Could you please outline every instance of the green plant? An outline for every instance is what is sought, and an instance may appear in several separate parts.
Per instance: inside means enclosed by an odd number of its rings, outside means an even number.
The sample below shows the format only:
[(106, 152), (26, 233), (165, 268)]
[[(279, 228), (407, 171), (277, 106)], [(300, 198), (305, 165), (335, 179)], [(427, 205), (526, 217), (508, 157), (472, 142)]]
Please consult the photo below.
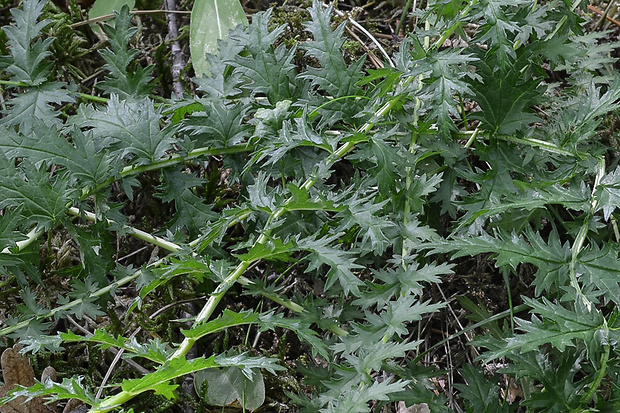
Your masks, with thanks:
[[(393, 67), (364, 73), (364, 58), (348, 63), (342, 55), (344, 23), (332, 29), (330, 9), (315, 1), (305, 26), (312, 39), (290, 48), (282, 39), (284, 27), (270, 27), (270, 12), (254, 15), (250, 26), (233, 30), (217, 55), (207, 55), (210, 75), (195, 79), (198, 96), (178, 102), (151, 99), (151, 68), (129, 67), (134, 53), (127, 48), (134, 33), (126, 6), (115, 18), (115, 28), (105, 27), (111, 47), (101, 52), (108, 77), (99, 85), (106, 103), (78, 104), (76, 111), (61, 118), (56, 108), (76, 99), (78, 93), (51, 78), (48, 50), (54, 39), (41, 39), (43, 1), (27, 0), (6, 32), (11, 53), (2, 62), (13, 86), (0, 132), (0, 209), (0, 265), (4, 285), (16, 285), (22, 299), (0, 335), (19, 340), (26, 352), (65, 351), (75, 345), (120, 349), (151, 370), (139, 376), (125, 375), (99, 398), (85, 377), (73, 376), (14, 391), (5, 400), (23, 396), (82, 400), (96, 413), (149, 404), (145, 392), (174, 399), (181, 377), (206, 369), (237, 367), (249, 381), (259, 368), (272, 373), (289, 368), (274, 350), (250, 348), (247, 338), (231, 346), (218, 341), (218, 333), (244, 335), (291, 331), (308, 351), (297, 350), (296, 372), (309, 388), (288, 395), (307, 412), (363, 412), (396, 401), (428, 404), (432, 411), (448, 411), (446, 398), (433, 392), (432, 373), (418, 362), (438, 345), (423, 351), (424, 324), (449, 303), (431, 298), (442, 277), (456, 272), (466, 256), (490, 255), (508, 291), (507, 310), (474, 326), (490, 326), (474, 343), (487, 349), (479, 360), (505, 359), (505, 373), (525, 390), (522, 404), (535, 411), (614, 410), (618, 385), (618, 232), (615, 226), (620, 170), (606, 167), (606, 148), (599, 136), (602, 119), (617, 110), (620, 91), (603, 48), (584, 47), (593, 36), (583, 34), (579, 14), (562, 1), (532, 7), (530, 2), (474, 1), (458, 8), (455, 2), (429, 2), (425, 16), (429, 30), (402, 42)], [(515, 411), (518, 406), (501, 399), (498, 384), (472, 365), (462, 368), (461, 401), (469, 411)], [(141, 325), (159, 338), (129, 335), (128, 322), (140, 321), (149, 306), (177, 300), (183, 294), (191, 300), (204, 294), (208, 298), (189, 319)], [(68, 329), (52, 334), (49, 319), (107, 318), (111, 324), (85, 335)], [(524, 269), (533, 272), (533, 289), (513, 298), (510, 281)], [(68, 264), (53, 254), (55, 236), (68, 239), (77, 257)], [(131, 285), (136, 297), (119, 318), (111, 302)], [(120, 256), (145, 245), (150, 252), (124, 267)], [(548, 85), (548, 71), (566, 71), (565, 85)], [(65, 288), (47, 292), (40, 287), (60, 277)], [(464, 306), (483, 319), (488, 312), (463, 298)], [(444, 41), (461, 36), (465, 46), (446, 49)], [(295, 65), (296, 47), (304, 51), (304, 65)], [(463, 29), (466, 21), (478, 27), (472, 37)], [(529, 308), (524, 319), (513, 315)]]

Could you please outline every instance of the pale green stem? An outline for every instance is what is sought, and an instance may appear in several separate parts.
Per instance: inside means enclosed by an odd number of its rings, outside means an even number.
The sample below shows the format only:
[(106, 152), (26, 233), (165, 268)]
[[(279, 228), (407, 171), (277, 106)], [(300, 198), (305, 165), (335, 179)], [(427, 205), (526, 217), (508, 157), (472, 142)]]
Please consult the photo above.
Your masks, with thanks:
[[(183, 248), (179, 245), (136, 228), (124, 224), (123, 229), (125, 230), (131, 235), (137, 238), (172, 252), (177, 252)], [(97, 217), (93, 212), (83, 211), (75, 207), (70, 207), (66, 212), (70, 214), (79, 217), (83, 217), (90, 221), (97, 222)], [(118, 224), (114, 220), (110, 219), (105, 220), (110, 225)]]
[(471, 136), (466, 143), (464, 147), (466, 148), (464, 149), (469, 149), (477, 137), (479, 133), (479, 128), (476, 128), (471, 135)]
[[(389, 55), (378, 40), (360, 24), (352, 18), (350, 14), (346, 15), (346, 16), (350, 23), (367, 36), (375, 45), (381, 52), (391, 67), (395, 67)], [(345, 13), (341, 11), (334, 7), (333, 12), (340, 17), (345, 17)]]
[[(587, 393), (583, 396), (582, 401), (582, 405), (588, 405), (594, 396), (599, 386), (606, 374), (607, 366), (610, 354), (610, 345), (604, 345), (604, 352), (601, 356), (600, 364), (601, 364), (596, 374), (596, 377), (594, 381), (591, 385)], [(577, 411), (583, 411), (582, 409)]]
[[(78, 93), (78, 96), (83, 99), (92, 101), (100, 103), (107, 103), (109, 99), (93, 95), (82, 93)], [(36, 88), (37, 86), (28, 84), (23, 82), (13, 81), (0, 80), (0, 85), (14, 86), (18, 87), (31, 88)]]
[(580, 152), (572, 152), (566, 149), (560, 147), (552, 143), (533, 138), (519, 138), (507, 135), (496, 135), (497, 138), (504, 140), (527, 145), (532, 146), (538, 147), (549, 152), (563, 155), (568, 156), (574, 156), (576, 155), (583, 159), (588, 155)]
[(618, 228), (617, 221), (615, 218), (616, 217), (611, 216), (611, 223), (616, 241), (616, 243), (620, 242), (620, 232)]
[[(35, 227), (27, 234), (25, 240), (21, 240), (16, 242), (16, 248), (18, 252), (22, 250), (31, 244), (41, 235), (43, 231), (39, 229), (39, 230)], [(12, 254), (11, 247), (5, 247), (2, 251), (3, 254)]]
[(178, 154), (174, 154), (146, 165), (134, 165), (123, 168), (118, 175), (118, 177), (110, 177), (93, 189), (88, 188), (84, 188), (82, 192), (82, 198), (85, 198), (91, 194), (99, 191), (117, 180), (129, 176), (137, 174), (161, 169), (203, 156), (226, 155), (252, 151), (255, 147), (245, 144), (222, 148), (217, 148), (207, 147), (195, 149), (191, 151), (185, 156)]
[[(421, 107), (421, 100), (417, 97), (415, 97), (416, 102), (414, 108), (414, 118), (413, 122), (414, 130), (411, 135), (411, 138), (409, 151), (412, 153), (414, 152), (417, 135), (418, 117), (418, 112)], [(403, 218), (405, 226), (408, 224), (408, 216), (411, 211), (411, 205), (408, 196), (406, 196)], [(403, 238), (401, 253), (401, 266), (406, 269), (405, 258), (409, 255), (406, 246), (406, 240)], [(411, 166), (406, 166), (406, 193), (408, 193), (412, 183), (411, 170), (412, 170)], [(419, 83), (418, 92), (422, 87), (422, 75), (420, 75), (420, 85)]]
[(408, 0), (404, 8), (403, 7), (403, 12), (400, 19), (395, 32), (397, 36), (400, 36), (401, 30), (403, 26), (405, 20), (408, 14), (413, 2), (413, 5), (412, 10), (416, 11), (415, 10), (417, 7), (417, 0), (414, 3), (413, 0)]
[[(568, 20), (568, 16), (564, 15), (557, 24), (555, 28), (544, 40), (546, 42), (552, 39), (560, 30), (566, 22)], [(571, 6), (571, 11), (575, 12), (574, 11), (579, 5), (583, 1), (579, 0), (575, 0)]]
[(597, 172), (591, 194), (590, 210), (585, 215), (583, 223), (571, 249), (571, 260), (569, 269), (569, 273), (571, 286), (575, 289), (578, 296), (589, 311), (591, 311), (593, 304), (583, 293), (578, 282), (576, 270), (576, 264), (578, 261), (578, 257), (582, 250), (589, 230), (590, 220), (597, 208), (599, 203), (596, 193), (601, 180), (605, 173), (605, 165), (603, 157), (598, 157)]
[[(165, 250), (172, 252), (177, 252), (183, 249), (183, 247), (175, 243), (148, 233), (133, 227), (125, 225), (123, 229), (127, 231), (130, 235), (147, 242), (160, 247)], [(282, 298), (275, 294), (265, 291), (261, 291), (261, 294), (265, 297), (297, 313), (304, 311), (304, 307), (296, 303)], [(97, 219), (96, 214), (86, 211), (81, 211), (77, 208), (73, 207), (67, 211), (72, 215), (85, 218), (96, 223)], [(251, 285), (255, 284), (254, 281), (242, 276), (239, 281), (243, 285)], [(190, 247), (198, 244), (200, 240), (200, 237), (190, 243)], [(111, 219), (107, 219), (107, 223), (111, 225), (118, 224)]]

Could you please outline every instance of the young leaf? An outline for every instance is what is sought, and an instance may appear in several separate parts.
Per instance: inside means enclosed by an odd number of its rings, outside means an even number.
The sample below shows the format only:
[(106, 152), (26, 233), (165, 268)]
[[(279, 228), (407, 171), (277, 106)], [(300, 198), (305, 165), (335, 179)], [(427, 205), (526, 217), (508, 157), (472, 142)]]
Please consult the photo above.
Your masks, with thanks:
[(243, 120), (248, 114), (248, 108), (243, 104), (238, 103), (226, 105), (222, 103), (220, 99), (200, 99), (200, 104), (205, 110), (193, 113), (185, 124), (184, 129), (189, 131), (196, 144), (202, 146), (227, 147), (243, 142), (250, 136), (251, 131), (248, 124)]
[[(19, 206), (12, 209), (6, 207), (0, 220), (0, 252), (4, 253), (6, 248), (9, 250), (16, 246), (16, 242), (26, 238), (19, 232), (15, 230), (19, 224), (22, 218), (20, 211), (23, 207)], [(6, 265), (3, 258), (0, 258), (1, 265)]]
[[(461, 50), (455, 51), (450, 49), (439, 51), (433, 50), (426, 52), (419, 42), (416, 47), (424, 54), (422, 58), (415, 61), (416, 66), (405, 73), (409, 76), (416, 76), (423, 75), (422, 79), (423, 85), (420, 98), (429, 105), (427, 117), (429, 121), (437, 124), (439, 130), (443, 137), (447, 138), (450, 131), (456, 130), (454, 119), (458, 119), (462, 116), (459, 111), (457, 97), (467, 95), (472, 93), (470, 86), (465, 80), (466, 77), (475, 78), (469, 71), (469, 65), (479, 59), (470, 54), (464, 54)], [(418, 57), (417, 53), (412, 55)], [(409, 43), (404, 43), (404, 47)]]
[(210, 221), (216, 220), (218, 216), (213, 212), (210, 206), (204, 203), (204, 201), (191, 190), (194, 187), (203, 185), (204, 181), (192, 175), (183, 173), (177, 170), (170, 171), (166, 170), (163, 175), (163, 183), (162, 188), (164, 192), (158, 195), (163, 201), (168, 202), (174, 201), (176, 212), (171, 222), (171, 227), (174, 232), (184, 227), (188, 229), (191, 235), (194, 235)]
[(131, 27), (131, 16), (129, 10), (133, 2), (125, 1), (121, 8), (114, 4), (109, 5), (115, 14), (115, 27), (108, 24), (104, 24), (104, 30), (109, 38), (111, 49), (100, 50), (100, 54), (106, 63), (104, 67), (110, 75), (97, 86), (107, 93), (125, 97), (136, 97), (148, 94), (152, 87), (148, 84), (152, 78), (153, 65), (146, 68), (138, 67), (133, 74), (129, 69), (139, 51), (129, 48), (129, 42), (137, 32), (137, 28)]
[(376, 381), (369, 386), (362, 386), (351, 389), (340, 395), (332, 398), (326, 408), (321, 409), (320, 412), (325, 413), (364, 412), (368, 411), (368, 402), (373, 401), (388, 400), (390, 394), (399, 392), (404, 390), (407, 383), (406, 381), (400, 381), (393, 382), (389, 379), (380, 382)]
[(310, 345), (312, 352), (316, 352), (326, 359), (330, 358), (329, 357), (326, 344), (320, 339), (315, 331), (311, 329), (309, 323), (305, 323), (302, 319), (287, 317), (286, 318), (279, 314), (268, 313), (260, 316), (258, 322), (262, 329), (269, 329), (273, 330), (277, 327), (285, 328), (294, 332), (301, 339)]
[[(503, 134), (510, 135), (540, 120), (530, 109), (534, 104), (538, 102), (544, 90), (542, 79), (532, 74), (524, 78), (523, 73), (527, 68), (529, 53), (522, 51), (510, 65), (500, 60), (500, 56), (489, 52), (483, 56), (474, 64), (477, 68), (476, 78), (470, 81), (471, 89), (474, 94), (474, 98), (480, 107), (480, 112), (473, 113), (470, 118), (481, 120), (485, 128), (492, 134)], [(501, 66), (506, 70), (497, 70)]]
[(595, 195), (599, 202), (598, 205), (598, 209), (603, 209), (603, 215), (605, 220), (608, 221), (611, 215), (620, 204), (620, 167), (617, 167), (614, 171), (607, 174), (602, 178), (598, 187)]
[(333, 6), (324, 8), (321, 2), (315, 1), (309, 10), (312, 20), (304, 25), (312, 34), (314, 40), (306, 43), (304, 47), (309, 55), (317, 59), (321, 64), (321, 68), (308, 67), (306, 72), (299, 77), (311, 80), (312, 83), (333, 96), (351, 96), (358, 95), (360, 90), (357, 85), (362, 75), (361, 67), (364, 60), (360, 60), (351, 66), (347, 66), (340, 50), (344, 42), (344, 33), (345, 23), (340, 24), (335, 30), (331, 29), (330, 22)]
[(56, 383), (50, 379), (42, 382), (38, 382), (26, 389), (12, 392), (9, 398), (0, 400), (0, 404), (23, 397), (27, 400), (45, 396), (50, 396), (48, 400), (53, 401), (67, 399), (76, 399), (88, 404), (95, 404), (95, 396), (83, 382), (85, 377), (81, 376), (76, 378), (64, 378), (61, 383)]

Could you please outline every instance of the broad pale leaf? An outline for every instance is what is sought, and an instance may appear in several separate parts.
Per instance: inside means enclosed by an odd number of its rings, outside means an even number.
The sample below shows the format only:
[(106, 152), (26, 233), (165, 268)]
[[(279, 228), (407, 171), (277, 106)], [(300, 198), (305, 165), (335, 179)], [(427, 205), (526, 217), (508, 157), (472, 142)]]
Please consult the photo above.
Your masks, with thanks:
[(88, 15), (90, 20), (103, 16), (109, 15), (114, 13), (120, 11), (124, 5), (127, 5), (128, 9), (132, 9), (135, 5), (135, 0), (95, 0), (89, 11)]
[(203, 370), (196, 373), (194, 380), (194, 385), (198, 394), (210, 405), (221, 406), (226, 406), (236, 401), (245, 409), (254, 410), (259, 408), (265, 402), (265, 386), (262, 373), (258, 369), (254, 369), (251, 380), (246, 377), (238, 367), (233, 366), (223, 369), (215, 369)]
[(190, 28), (190, 51), (195, 73), (199, 77), (210, 73), (206, 54), (218, 54), (218, 40), (227, 38), (230, 30), (241, 24), (246, 26), (248, 22), (239, 0), (196, 0), (192, 10)]

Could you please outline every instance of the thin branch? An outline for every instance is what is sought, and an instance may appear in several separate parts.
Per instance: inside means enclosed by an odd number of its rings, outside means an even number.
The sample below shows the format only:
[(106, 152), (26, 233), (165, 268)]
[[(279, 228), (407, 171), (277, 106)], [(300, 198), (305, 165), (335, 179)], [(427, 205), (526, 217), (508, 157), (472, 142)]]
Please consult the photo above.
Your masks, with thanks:
[[(137, 15), (144, 15), (164, 13), (169, 14), (191, 14), (191, 11), (186, 11), (164, 10), (137, 10), (130, 13)], [(97, 22), (114, 18), (114, 14), (107, 14), (94, 18), (75, 23), (70, 25), (71, 28), (75, 28)]]
[[(166, 18), (168, 26), (169, 35), (169, 39), (171, 42), (172, 66), (171, 71), (172, 74), (173, 88), (174, 93), (178, 99), (183, 98), (183, 86), (180, 80), (180, 74), (186, 62), (182, 52), (182, 48), (178, 39), (179, 35), (178, 31), (177, 16), (173, 13), (166, 13)], [(176, 11), (176, 4), (175, 0), (164, 0), (164, 8), (169, 12)]]
[[(600, 28), (600, 27), (604, 21), (606, 19), (614, 24), (619, 27), (620, 27), (620, 22), (619, 22), (613, 18), (608, 15), (609, 9), (609, 5), (608, 8), (604, 11), (602, 11), (594, 6), (588, 5), (587, 7), (589, 10), (594, 12), (601, 16), (599, 20), (596, 25), (596, 28)], [(612, 2), (610, 2), (610, 7), (612, 4)]]

